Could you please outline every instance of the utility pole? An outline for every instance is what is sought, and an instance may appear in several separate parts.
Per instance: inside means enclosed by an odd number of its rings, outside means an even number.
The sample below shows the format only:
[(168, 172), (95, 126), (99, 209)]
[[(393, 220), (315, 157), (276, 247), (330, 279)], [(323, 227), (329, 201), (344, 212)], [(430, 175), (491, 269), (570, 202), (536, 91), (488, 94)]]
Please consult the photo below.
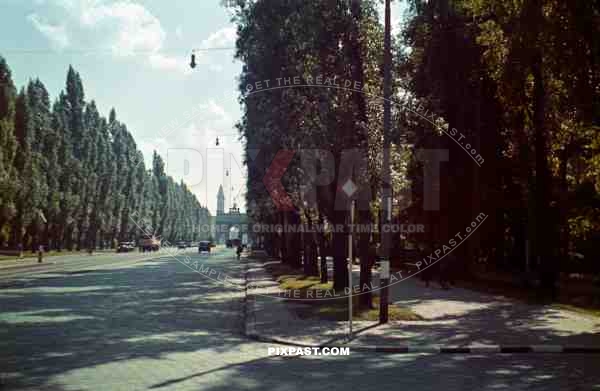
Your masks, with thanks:
[(348, 236), (348, 285), (349, 289), (348, 296), (348, 340), (351, 340), (353, 335), (353, 301), (353, 281), (352, 277), (353, 259), (353, 236), (355, 204), (354, 199), (350, 203), (349, 235)]
[[(391, 220), (392, 202), (391, 176), (390, 173), (390, 141), (391, 119), (391, 28), (391, 19), (390, 0), (385, 0), (384, 55), (384, 103), (383, 145), (382, 186), (381, 214), (382, 224), (382, 229), (380, 233), (381, 241), (380, 266), (380, 300), (379, 323), (387, 323), (388, 319), (388, 299), (390, 243), (390, 238), (389, 225)], [(382, 272), (387, 271), (387, 276)]]

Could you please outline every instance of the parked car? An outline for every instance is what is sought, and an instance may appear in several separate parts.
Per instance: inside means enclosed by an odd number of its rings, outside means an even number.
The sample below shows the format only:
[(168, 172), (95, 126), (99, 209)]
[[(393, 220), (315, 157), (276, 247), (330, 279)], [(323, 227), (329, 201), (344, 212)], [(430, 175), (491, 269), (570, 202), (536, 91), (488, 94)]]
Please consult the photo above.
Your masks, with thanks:
[(181, 241), (177, 243), (177, 248), (179, 249), (183, 249), (187, 248), (187, 246), (186, 242), (182, 241)]
[(132, 242), (120, 242), (117, 248), (117, 253), (126, 252), (134, 251), (135, 249), (135, 244)]
[(198, 251), (199, 253), (206, 252), (210, 253), (211, 251), (210, 241), (200, 241), (198, 247)]

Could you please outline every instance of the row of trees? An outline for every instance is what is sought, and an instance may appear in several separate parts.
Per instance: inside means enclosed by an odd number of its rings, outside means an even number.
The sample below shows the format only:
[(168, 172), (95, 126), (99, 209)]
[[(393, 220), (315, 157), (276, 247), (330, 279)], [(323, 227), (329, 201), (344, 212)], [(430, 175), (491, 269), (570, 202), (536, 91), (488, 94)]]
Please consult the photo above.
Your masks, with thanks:
[[(238, 127), (247, 141), (248, 186), (247, 202), (250, 219), (265, 224), (345, 224), (348, 212), (334, 206), (340, 191), (338, 179), (343, 150), (356, 147), (368, 152), (368, 162), (351, 177), (360, 190), (376, 190), (379, 186), (382, 121), (381, 101), (368, 96), (382, 97), (381, 65), (383, 54), (382, 29), (377, 20), (375, 1), (310, 2), (299, 1), (251, 2), (239, 1), (235, 7), (238, 26), (237, 56), (244, 64), (240, 85), (241, 93), (246, 92), (246, 86), (257, 81), (297, 76), (303, 80), (321, 75), (323, 79), (353, 80), (363, 86), (364, 94), (333, 88), (284, 88), (255, 94), (245, 98), (245, 113)], [(338, 231), (330, 234), (304, 235), (302, 242), (296, 233), (284, 234), (268, 233), (266, 242), (270, 251), (293, 266), (300, 266), (303, 252), (305, 273), (318, 275), (317, 255), (334, 257), (334, 289), (342, 289), (347, 285), (346, 235)], [(319, 149), (331, 152), (334, 162), (331, 174), (336, 179), (325, 186), (316, 186), (314, 175), (303, 171), (300, 153), (295, 155), (282, 179), (283, 185), (297, 207), (293, 212), (279, 212), (262, 183), (265, 171), (279, 150), (306, 150)], [(374, 238), (366, 231), (360, 237), (361, 283), (370, 280), (372, 258), (369, 254), (369, 244)], [(374, 210), (360, 210), (357, 222), (369, 224), (374, 221)], [(316, 202), (304, 204), (306, 192), (310, 192), (314, 185), (316, 189)]]
[[(447, 204), (440, 210), (439, 217), (449, 228), (449, 236), (458, 231), (481, 210), (491, 217), (462, 250), (463, 259), (471, 259), (482, 249), (496, 267), (518, 275), (527, 270), (539, 271), (540, 280), (548, 293), (555, 292), (559, 272), (572, 270), (600, 272), (597, 262), (600, 251), (592, 246), (600, 237), (600, 164), (600, 46), (595, 38), (600, 31), (600, 6), (588, 1), (532, 0), (518, 3), (495, 0), (430, 1), (411, 0), (411, 17), (402, 35), (403, 43), (412, 50), (401, 58), (399, 72), (411, 92), (445, 119), (451, 128), (457, 128), (486, 160), (481, 168), (469, 163), (470, 157), (458, 149), (448, 137), (439, 140), (452, 154), (451, 164), (446, 165)], [(415, 128), (415, 145), (428, 145), (432, 138), (431, 128)], [(575, 250), (585, 255), (586, 261), (578, 264), (571, 256)]]
[(118, 121), (115, 110), (111, 110), (108, 119), (100, 115), (94, 101), (86, 102), (81, 77), (71, 66), (68, 70), (65, 89), (52, 104), (44, 84), (38, 79), (32, 80), (17, 92), (7, 62), (0, 56), (0, 244), (35, 249), (40, 243), (52, 249), (77, 249), (110, 246), (117, 240), (134, 240), (147, 231), (168, 240), (198, 240), (202, 234), (201, 225), (210, 223), (209, 211), (200, 205), (196, 198), (183, 182), (177, 183), (165, 173), (165, 165), (161, 157), (154, 151), (152, 168), (146, 170), (144, 159), (126, 125)]
[[(409, 239), (432, 248), (462, 231), (481, 212), (490, 216), (476, 234), (455, 250), (466, 274), (474, 257), (484, 252), (498, 267), (515, 272), (527, 268), (539, 271), (542, 280), (549, 289), (556, 284), (557, 272), (572, 265), (566, 262), (572, 249), (585, 253), (587, 260), (598, 255), (591, 245), (600, 232), (600, 47), (595, 40), (600, 28), (600, 9), (591, 1), (534, 0), (514, 3), (497, 0), (410, 0), (408, 18), (393, 44), (394, 74), (393, 97), (405, 106), (422, 107), (435, 114), (437, 124), (458, 131), (454, 140), (414, 112), (397, 105), (393, 109), (392, 162), (392, 187), (396, 195), (410, 189), (411, 201), (403, 205), (398, 196), (394, 221), (424, 223), (426, 233)], [(283, 224), (325, 222), (338, 224), (348, 222), (348, 212), (333, 207), (341, 191), (340, 170), (343, 149), (357, 148), (368, 151), (368, 164), (350, 175), (360, 190), (370, 192), (372, 208), (358, 211), (357, 223), (378, 223), (383, 120), (382, 97), (383, 30), (378, 19), (375, 0), (348, 0), (332, 3), (289, 0), (276, 2), (236, 0), (228, 2), (238, 26), (237, 56), (244, 64), (240, 85), (241, 94), (258, 81), (298, 76), (303, 80), (320, 75), (359, 82), (363, 92), (317, 87), (281, 88), (252, 94), (243, 99), (245, 111), (238, 128), (247, 141), (248, 186), (247, 199), (249, 215), (255, 222)], [(269, 233), (266, 242), (272, 252), (294, 266), (304, 265), (306, 273), (317, 275), (316, 254), (334, 256), (334, 289), (344, 288), (347, 280), (345, 235), (335, 232), (331, 235), (309, 235)], [(266, 170), (280, 150), (316, 149), (329, 150), (335, 158), (334, 181), (324, 186), (315, 183), (314, 173), (306, 172), (297, 153), (281, 179), (296, 208), (291, 212), (279, 211), (262, 182)], [(424, 210), (425, 170), (418, 149), (449, 150), (449, 162), (442, 163), (439, 211)], [(361, 284), (369, 281), (377, 235), (369, 232), (359, 234), (358, 253), (361, 263)], [(465, 142), (483, 158), (479, 167), (464, 149)], [(317, 189), (316, 203), (306, 203), (305, 193), (314, 185)], [(369, 305), (368, 295), (361, 295), (364, 305)], [(524, 265), (528, 247), (530, 264)]]

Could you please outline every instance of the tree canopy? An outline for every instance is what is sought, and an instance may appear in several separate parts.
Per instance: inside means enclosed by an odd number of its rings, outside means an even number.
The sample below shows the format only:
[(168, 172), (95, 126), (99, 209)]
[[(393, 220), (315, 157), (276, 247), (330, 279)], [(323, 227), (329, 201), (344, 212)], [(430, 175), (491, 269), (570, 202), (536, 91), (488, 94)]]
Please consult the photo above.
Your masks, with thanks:
[(146, 169), (143, 157), (126, 125), (118, 120), (115, 109), (111, 110), (107, 119), (100, 114), (94, 101), (86, 101), (82, 79), (78, 72), (70, 66), (67, 72), (65, 88), (52, 103), (44, 84), (38, 79), (30, 80), (26, 86), (17, 91), (12, 80), (10, 70), (5, 60), (0, 58), (0, 243), (34, 249), (40, 244), (47, 245), (51, 249), (76, 249), (112, 246), (115, 241), (132, 241), (144, 233), (152, 233), (168, 241), (204, 239), (209, 235), (210, 214), (183, 182), (179, 183), (165, 173), (163, 159), (154, 151), (152, 169)]

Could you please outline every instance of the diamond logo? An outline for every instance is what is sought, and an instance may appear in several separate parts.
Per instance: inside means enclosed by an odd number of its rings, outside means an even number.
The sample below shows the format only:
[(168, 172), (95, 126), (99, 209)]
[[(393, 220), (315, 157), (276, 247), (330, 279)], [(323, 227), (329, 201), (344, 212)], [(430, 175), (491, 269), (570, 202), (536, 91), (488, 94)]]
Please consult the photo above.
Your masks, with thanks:
[(348, 179), (342, 187), (342, 189), (346, 194), (348, 197), (352, 197), (352, 195), (359, 189), (351, 179)]

